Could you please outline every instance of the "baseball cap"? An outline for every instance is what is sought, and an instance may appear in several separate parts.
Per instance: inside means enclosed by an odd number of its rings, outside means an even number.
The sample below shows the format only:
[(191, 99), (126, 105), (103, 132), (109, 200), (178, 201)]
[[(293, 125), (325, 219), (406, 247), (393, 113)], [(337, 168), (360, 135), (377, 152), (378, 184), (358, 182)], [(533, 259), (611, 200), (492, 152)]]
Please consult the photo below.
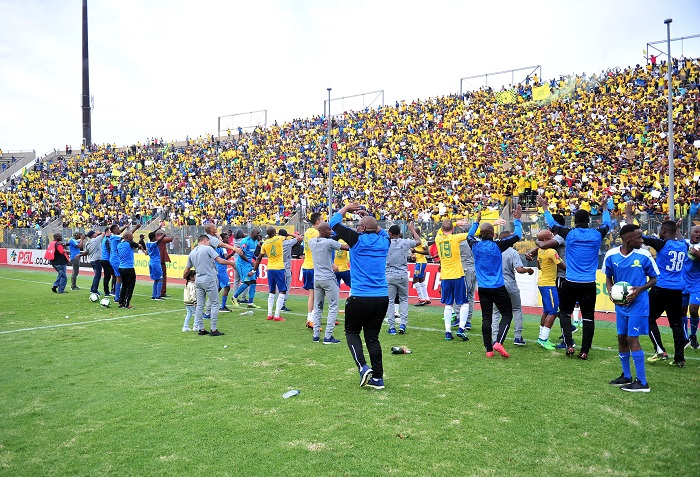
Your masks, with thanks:
[(95, 232), (96, 231), (93, 230), (89, 231), (86, 235), (88, 238), (92, 238), (94, 236)]
[(281, 236), (288, 236), (288, 233), (286, 229), (280, 229), (278, 233)]

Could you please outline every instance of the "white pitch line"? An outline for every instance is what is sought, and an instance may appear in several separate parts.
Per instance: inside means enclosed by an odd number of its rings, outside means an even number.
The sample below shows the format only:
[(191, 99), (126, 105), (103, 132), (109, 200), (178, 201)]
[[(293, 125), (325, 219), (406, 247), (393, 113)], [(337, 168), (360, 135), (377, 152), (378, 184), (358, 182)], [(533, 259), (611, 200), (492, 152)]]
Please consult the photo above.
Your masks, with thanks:
[(132, 315), (128, 315), (117, 317), (106, 318), (87, 321), (80, 322), (64, 323), (35, 327), (18, 329), (12, 330), (0, 331), (0, 335), (23, 332), (50, 329), (91, 324), (95, 323), (120, 320), (148, 316), (157, 315), (165, 313), (181, 312), (181, 310), (166, 310), (155, 312)]

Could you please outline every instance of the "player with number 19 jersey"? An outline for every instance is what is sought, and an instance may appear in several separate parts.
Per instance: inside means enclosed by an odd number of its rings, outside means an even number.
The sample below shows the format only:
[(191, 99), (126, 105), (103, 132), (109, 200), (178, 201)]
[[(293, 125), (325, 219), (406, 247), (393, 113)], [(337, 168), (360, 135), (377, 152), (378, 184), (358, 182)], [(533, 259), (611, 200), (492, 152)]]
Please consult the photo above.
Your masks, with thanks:
[(441, 280), (463, 278), (464, 272), (461, 261), (460, 247), (460, 243), (468, 238), (468, 234), (464, 233), (444, 235), (441, 229), (436, 236), (435, 241), (440, 259), (440, 274)]

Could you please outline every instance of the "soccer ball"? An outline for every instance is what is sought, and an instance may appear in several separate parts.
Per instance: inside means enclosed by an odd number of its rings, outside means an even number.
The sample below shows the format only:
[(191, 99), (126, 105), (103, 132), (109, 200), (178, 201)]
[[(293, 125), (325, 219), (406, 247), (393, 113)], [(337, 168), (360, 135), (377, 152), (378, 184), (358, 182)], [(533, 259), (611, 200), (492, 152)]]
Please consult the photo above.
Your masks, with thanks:
[(100, 295), (97, 293), (91, 293), (89, 296), (89, 300), (94, 303), (99, 301), (100, 299)]
[(102, 307), (109, 308), (111, 304), (111, 300), (107, 297), (101, 299), (100, 302), (100, 304)]
[[(696, 244), (690, 244), (689, 250), (693, 249), (697, 251), (700, 251), (700, 243)], [(697, 257), (690, 253), (688, 253), (688, 258), (692, 260), (698, 260), (698, 257)]]
[(631, 292), (633, 288), (628, 282), (621, 281), (614, 284), (611, 289), (610, 294), (612, 301), (616, 304), (620, 305), (624, 305), (628, 304), (627, 297)]

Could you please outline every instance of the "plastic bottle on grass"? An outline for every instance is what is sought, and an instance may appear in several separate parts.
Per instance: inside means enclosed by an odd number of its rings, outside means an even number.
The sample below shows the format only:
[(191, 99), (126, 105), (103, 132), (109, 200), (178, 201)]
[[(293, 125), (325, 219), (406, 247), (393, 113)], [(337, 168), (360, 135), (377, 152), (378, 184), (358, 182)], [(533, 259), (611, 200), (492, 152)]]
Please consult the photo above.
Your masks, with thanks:
[(290, 390), (282, 395), (283, 398), (286, 399), (297, 395), (301, 393), (300, 392), (299, 390)]
[(392, 354), (410, 354), (413, 352), (405, 346), (396, 346), (398, 347), (393, 347), (391, 348)]

